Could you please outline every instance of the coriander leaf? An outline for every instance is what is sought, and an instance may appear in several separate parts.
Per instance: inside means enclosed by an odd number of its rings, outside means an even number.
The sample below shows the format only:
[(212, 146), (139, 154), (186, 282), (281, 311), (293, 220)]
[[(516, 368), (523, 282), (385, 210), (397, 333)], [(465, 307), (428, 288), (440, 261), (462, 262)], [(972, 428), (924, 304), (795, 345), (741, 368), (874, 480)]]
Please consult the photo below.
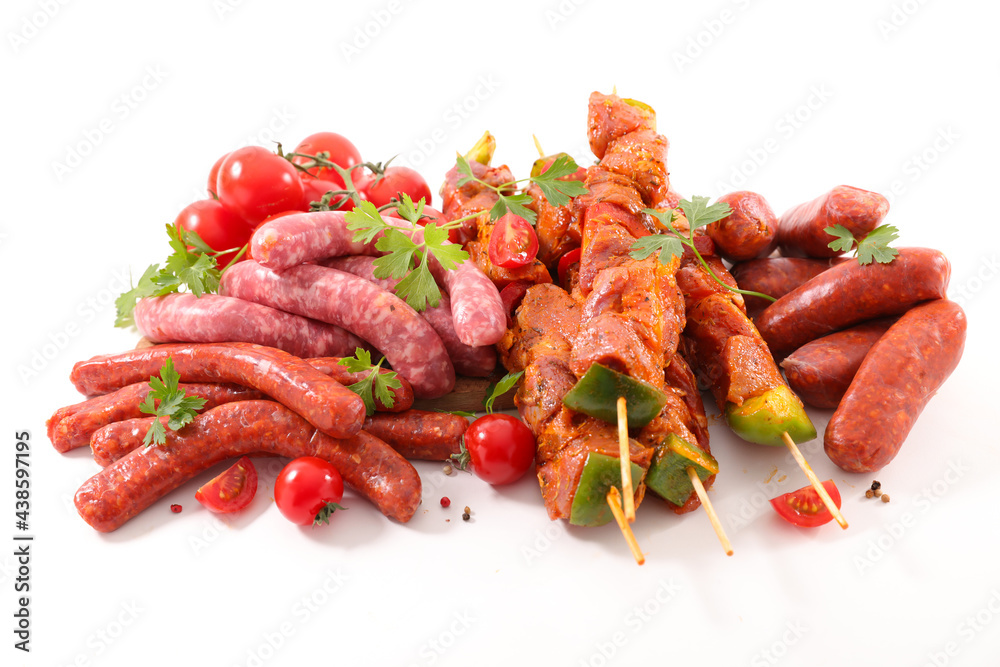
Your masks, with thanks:
[(461, 245), (448, 242), (448, 230), (440, 227), (435, 223), (431, 222), (423, 227), (423, 237), (426, 248), (439, 262), (445, 270), (451, 270), (469, 258), (468, 252), (462, 249)]
[(854, 235), (846, 228), (842, 225), (838, 224), (836, 225), (824, 228), (824, 231), (832, 236), (836, 237), (834, 240), (828, 243), (828, 247), (837, 251), (849, 252), (854, 247), (855, 241)]
[(494, 385), (487, 390), (487, 394), (484, 400), (484, 404), (487, 413), (492, 413), (493, 404), (496, 399), (505, 394), (515, 386), (520, 380), (524, 373), (524, 370), (513, 374), (509, 373), (502, 378)]
[(496, 220), (503, 216), (507, 213), (507, 208), (505, 198), (501, 195), (490, 210), (489, 215), (490, 221)]
[(141, 412), (153, 415), (154, 419), (143, 440), (146, 446), (153, 444), (161, 445), (166, 443), (166, 432), (160, 417), (168, 417), (166, 426), (175, 431), (190, 423), (206, 403), (205, 399), (186, 395), (185, 391), (179, 388), (179, 375), (175, 369), (172, 359), (168, 357), (161, 368), (160, 377), (152, 376), (149, 383), (150, 390), (139, 407)]
[(137, 301), (142, 298), (154, 295), (158, 288), (152, 279), (159, 273), (159, 265), (154, 264), (149, 266), (139, 279), (138, 283), (129, 290), (121, 294), (115, 301), (116, 315), (114, 326), (119, 327), (126, 327), (134, 324), (133, 311)]
[(366, 409), (366, 415), (371, 416), (375, 411), (375, 407), (374, 400), (372, 396), (372, 388), (373, 376), (369, 374), (359, 381), (345, 387), (361, 397)]
[(898, 255), (898, 251), (888, 245), (898, 238), (898, 229), (891, 225), (881, 225), (870, 232), (858, 245), (857, 254), (858, 262), (863, 265), (870, 264), (873, 260), (880, 263), (890, 263)]
[(458, 173), (463, 177), (459, 179), (456, 185), (457, 187), (461, 187), (470, 182), (478, 180), (474, 175), (470, 166), (465, 157), (459, 154), (456, 161), (456, 168)]
[(396, 208), (397, 214), (402, 218), (412, 223), (417, 223), (420, 219), (423, 213), (425, 201), (422, 197), (416, 205), (408, 194), (403, 193), (401, 202), (397, 203)]
[(370, 243), (379, 233), (390, 227), (381, 217), (376, 207), (371, 202), (363, 201), (353, 210), (345, 214), (344, 218), (348, 229), (356, 232), (352, 240), (356, 242)]
[[(498, 202), (503, 201), (505, 209), (525, 219), (529, 224), (534, 225), (536, 220), (536, 216), (535, 212), (525, 206), (533, 201), (530, 195), (525, 194), (509, 195), (500, 195)], [(492, 209), (490, 214), (491, 220), (496, 219), (502, 216), (493, 217), (493, 211)]]
[(683, 244), (680, 238), (672, 234), (658, 234), (643, 237), (637, 240), (631, 247), (630, 257), (639, 260), (643, 260), (655, 253), (659, 252), (659, 260), (661, 264), (668, 265), (673, 257), (683, 255)]
[(533, 178), (532, 180), (538, 186), (546, 200), (553, 206), (564, 206), (570, 203), (571, 198), (584, 194), (588, 191), (586, 187), (578, 181), (573, 180), (567, 181), (539, 181)]
[(405, 276), (412, 270), (415, 263), (415, 257), (420, 247), (405, 234), (392, 226), (386, 230), (385, 235), (376, 242), (376, 249), (388, 253), (374, 260), (375, 276), (379, 278), (390, 278), (399, 279)]
[(537, 176), (531, 178), (531, 181), (537, 183), (545, 181), (553, 181), (558, 179), (575, 173), (579, 168), (571, 156), (567, 155), (559, 155), (550, 166)]
[(169, 257), (163, 269), (173, 274), (181, 284), (187, 285), (191, 292), (199, 297), (207, 292), (212, 293), (217, 292), (221, 275), (214, 258), (206, 254), (194, 254), (186, 251), (182, 254), (178, 253)]
[(337, 365), (345, 366), (349, 372), (361, 372), (369, 369), (372, 367), (370, 351), (358, 346), (355, 350), (355, 357), (345, 357), (340, 359)]
[(206, 254), (214, 254), (217, 252), (209, 246), (200, 236), (197, 232), (183, 228), (178, 228), (168, 224), (168, 234), (173, 235), (172, 229), (179, 235), (179, 240), (186, 250), (187, 246), (191, 246), (195, 252)]
[(363, 379), (346, 387), (361, 397), (366, 407), (366, 412), (369, 416), (376, 411), (375, 397), (385, 407), (392, 408), (396, 399), (390, 390), (401, 388), (402, 384), (395, 372), (391, 371), (383, 373), (379, 370), (385, 358), (380, 359), (378, 363), (372, 366), (370, 352), (360, 347), (355, 349), (355, 357), (346, 357), (341, 359), (338, 364), (346, 367), (351, 373), (368, 373)]
[(420, 264), (396, 284), (395, 291), (396, 295), (404, 300), (411, 307), (419, 313), (429, 307), (436, 307), (440, 302), (440, 290), (426, 263)]
[(694, 230), (727, 217), (731, 213), (731, 209), (726, 202), (717, 202), (709, 206), (707, 197), (695, 196), (690, 200), (680, 200), (679, 207), (684, 213), (688, 221), (690, 231)]

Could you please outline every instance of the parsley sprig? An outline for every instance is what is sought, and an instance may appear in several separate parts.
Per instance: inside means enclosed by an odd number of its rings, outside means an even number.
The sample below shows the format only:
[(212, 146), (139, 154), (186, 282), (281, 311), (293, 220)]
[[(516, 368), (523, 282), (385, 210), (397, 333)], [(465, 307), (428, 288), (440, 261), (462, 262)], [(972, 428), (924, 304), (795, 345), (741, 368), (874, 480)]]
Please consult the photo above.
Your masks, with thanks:
[(380, 368), (385, 359), (381, 358), (377, 364), (372, 365), (370, 352), (360, 347), (355, 350), (355, 356), (342, 358), (337, 365), (346, 366), (351, 373), (368, 372), (365, 378), (346, 387), (361, 397), (365, 404), (367, 416), (375, 413), (375, 397), (385, 408), (392, 408), (396, 399), (390, 389), (400, 389), (403, 383), (398, 379), (397, 373), (392, 371), (381, 372)]
[(180, 377), (176, 371), (172, 360), (169, 356), (161, 367), (160, 377), (151, 376), (149, 383), (151, 390), (139, 406), (140, 412), (155, 416), (142, 442), (148, 447), (152, 444), (163, 445), (166, 441), (166, 431), (161, 417), (168, 417), (166, 424), (172, 431), (177, 431), (192, 421), (196, 415), (205, 405), (206, 399), (197, 397), (187, 396), (185, 391), (178, 386)]
[[(138, 300), (145, 297), (156, 297), (178, 292), (184, 287), (197, 296), (218, 291), (221, 274), (224, 270), (240, 259), (246, 251), (247, 246), (219, 251), (215, 251), (206, 244), (197, 233), (167, 223), (166, 230), (173, 253), (167, 259), (162, 268), (156, 263), (148, 267), (135, 285), (116, 299), (116, 327), (126, 327), (134, 324), (133, 311)], [(239, 250), (223, 270), (217, 267), (217, 257)]]
[(458, 188), (470, 182), (475, 182), (493, 190), (499, 198), (489, 212), (490, 220), (497, 220), (509, 211), (525, 219), (530, 224), (534, 225), (537, 217), (534, 211), (526, 207), (532, 202), (532, 197), (524, 192), (526, 188), (518, 188), (518, 184), (526, 181), (539, 187), (544, 197), (554, 206), (563, 206), (569, 203), (571, 198), (587, 193), (587, 189), (581, 182), (573, 180), (558, 180), (575, 172), (580, 168), (569, 155), (559, 155), (548, 168), (537, 175), (504, 183), (498, 186), (492, 185), (475, 176), (467, 159), (459, 154), (457, 158), (457, 170), (462, 176), (457, 183)]
[[(509, 391), (519, 382), (524, 374), (524, 370), (516, 373), (509, 373), (488, 388), (483, 403), (487, 414), (492, 414), (495, 400)], [(471, 455), (465, 444), (463, 435), (459, 453), (450, 455), (450, 459), (459, 470), (467, 470), (471, 460)], [(466, 413), (462, 416), (475, 416), (472, 414)], [(457, 412), (454, 414), (462, 414)]]
[(759, 292), (745, 290), (730, 286), (720, 279), (708, 264), (695, 245), (694, 236), (695, 230), (727, 217), (732, 211), (726, 202), (719, 202), (709, 205), (707, 197), (694, 196), (691, 200), (680, 200), (679, 207), (687, 220), (689, 228), (688, 235), (684, 235), (673, 226), (673, 222), (676, 218), (676, 210), (659, 211), (644, 208), (644, 212), (655, 217), (668, 229), (669, 233), (652, 235), (640, 238), (631, 247), (630, 256), (641, 261), (655, 253), (659, 253), (659, 261), (666, 266), (673, 256), (682, 256), (685, 247), (690, 248), (706, 272), (719, 284), (728, 290), (744, 295), (760, 297), (773, 302), (775, 298)]
[(424, 199), (415, 204), (409, 196), (404, 194), (403, 199), (397, 206), (398, 214), (411, 225), (412, 230), (422, 229), (422, 239), (418, 244), (404, 230), (386, 222), (372, 203), (364, 201), (355, 209), (345, 215), (348, 229), (355, 232), (353, 241), (368, 243), (381, 234), (374, 247), (385, 254), (374, 261), (374, 275), (378, 278), (392, 278), (400, 281), (395, 288), (396, 295), (404, 299), (414, 310), (421, 311), (439, 305), (441, 294), (426, 260), (428, 255), (434, 256), (445, 270), (451, 270), (470, 256), (459, 245), (448, 242), (448, 229), (458, 226), (459, 222), (451, 222), (441, 225), (431, 222), (421, 227), (419, 221), (423, 215)]
[(836, 238), (827, 245), (832, 249), (838, 251), (849, 252), (855, 248), (858, 262), (863, 265), (870, 264), (874, 261), (881, 263), (891, 263), (899, 253), (897, 249), (890, 247), (890, 243), (898, 238), (898, 229), (891, 225), (880, 225), (870, 232), (859, 241), (849, 230), (842, 225), (838, 224), (827, 228), (823, 230)]

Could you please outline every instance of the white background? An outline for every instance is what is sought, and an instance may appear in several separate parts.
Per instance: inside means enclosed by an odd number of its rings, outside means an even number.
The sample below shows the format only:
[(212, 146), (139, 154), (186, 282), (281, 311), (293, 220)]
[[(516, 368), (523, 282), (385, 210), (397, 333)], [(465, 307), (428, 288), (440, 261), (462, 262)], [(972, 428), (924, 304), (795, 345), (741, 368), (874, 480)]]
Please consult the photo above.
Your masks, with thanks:
[[(711, 665), (984, 665), (1000, 653), (1000, 573), (997, 563), (995, 355), (991, 352), (997, 319), (997, 5), (986, 2), (849, 1), (845, 2), (441, 2), (269, 3), (262, 0), (152, 3), (14, 1), (3, 6), (0, 253), (5, 291), (0, 487), (0, 663), (21, 665), (297, 665), (438, 665), (700, 663)], [(524, 177), (534, 156), (532, 132), (549, 152), (567, 150), (586, 163), (586, 96), (613, 88), (656, 107), (660, 131), (669, 137), (672, 183), (685, 196), (747, 188), (763, 193), (778, 212), (843, 183), (894, 194), (888, 221), (902, 229), (901, 244), (939, 247), (953, 262), (951, 295), (967, 308), (970, 326), (964, 361), (925, 411), (896, 460), (877, 475), (894, 500), (887, 505), (862, 497), (873, 475), (846, 475), (825, 459), (819, 439), (804, 448), (819, 476), (837, 480), (851, 528), (796, 529), (778, 520), (764, 500), (807, 483), (785, 452), (736, 441), (719, 422), (712, 426), (713, 449), (723, 469), (711, 494), (737, 552), (725, 558), (702, 512), (677, 518), (650, 498), (640, 509), (634, 531), (649, 560), (637, 568), (614, 526), (583, 531), (548, 522), (533, 478), (496, 490), (467, 475), (445, 478), (436, 464), (422, 465), (424, 505), (408, 525), (393, 524), (356, 496), (328, 528), (301, 531), (281, 518), (270, 497), (276, 468), (261, 465), (262, 485), (249, 511), (217, 520), (192, 497), (207, 474), (181, 488), (112, 535), (98, 535), (76, 515), (70, 499), (80, 483), (98, 470), (85, 451), (59, 456), (45, 439), (44, 420), (58, 407), (80, 400), (66, 377), (74, 361), (132, 347), (137, 335), (111, 327), (123, 269), (141, 270), (166, 256), (163, 228), (185, 204), (204, 195), (205, 174), (219, 155), (241, 145), (280, 139), (290, 148), (308, 133), (328, 129), (351, 136), (366, 158), (417, 165), (435, 190), (458, 149), (464, 152), (486, 128), (498, 137), (497, 158)], [(14, 650), (13, 433), (30, 430), (32, 449), (31, 655)], [(831, 413), (811, 411), (820, 433)], [(473, 522), (458, 519), (464, 504), (473, 507)], [(454, 502), (447, 512), (437, 504), (444, 493)]]

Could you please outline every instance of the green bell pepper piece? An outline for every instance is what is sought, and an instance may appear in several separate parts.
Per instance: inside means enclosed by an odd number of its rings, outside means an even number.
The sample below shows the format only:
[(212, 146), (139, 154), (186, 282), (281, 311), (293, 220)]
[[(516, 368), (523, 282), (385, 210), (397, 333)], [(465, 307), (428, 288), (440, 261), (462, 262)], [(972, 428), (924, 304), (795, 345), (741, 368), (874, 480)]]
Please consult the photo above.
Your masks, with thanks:
[(564, 405), (571, 409), (610, 423), (617, 423), (617, 399), (621, 396), (625, 396), (629, 428), (643, 427), (659, 414), (666, 403), (667, 397), (663, 392), (649, 384), (618, 372), (595, 362), (563, 398)]
[(646, 476), (645, 481), (647, 487), (661, 497), (679, 506), (685, 503), (694, 489), (687, 472), (687, 467), (693, 467), (697, 475), (703, 482), (712, 475), (718, 473), (719, 468), (716, 459), (710, 454), (672, 433), (656, 449), (654, 457)]
[[(581, 526), (598, 526), (606, 524), (613, 519), (613, 515), (607, 503), (606, 497), (610, 488), (615, 485), (621, 493), (622, 486), (620, 458), (591, 452), (584, 465), (571, 508), (569, 520), (571, 524)], [(643, 477), (644, 472), (640, 466), (630, 461), (633, 488), (637, 488)]]
[(747, 399), (740, 407), (730, 402), (726, 405), (725, 414), (731, 429), (742, 438), (748, 441), (765, 445), (784, 446), (782, 433), (787, 431), (794, 442), (801, 443), (814, 439), (817, 435), (816, 429), (809, 418), (802, 403), (789, 387), (783, 385), (773, 388), (760, 395)]

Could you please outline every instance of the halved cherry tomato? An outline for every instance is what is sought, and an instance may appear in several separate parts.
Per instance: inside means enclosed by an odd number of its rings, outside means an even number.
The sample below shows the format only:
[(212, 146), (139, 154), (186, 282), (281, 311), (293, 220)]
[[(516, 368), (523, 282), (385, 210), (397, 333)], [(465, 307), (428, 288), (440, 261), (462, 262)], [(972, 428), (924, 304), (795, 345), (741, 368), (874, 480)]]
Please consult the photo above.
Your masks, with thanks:
[[(321, 153), (327, 153), (326, 159), (345, 169), (361, 162), (361, 154), (350, 140), (339, 134), (331, 132), (318, 132), (303, 139), (295, 149), (294, 153), (300, 153), (317, 156)], [(307, 171), (315, 177), (336, 183), (339, 190), (344, 187), (343, 179), (336, 170), (328, 167), (312, 167)], [(299, 165), (309, 164), (309, 158), (294, 157), (292, 161)], [(356, 179), (360, 170), (355, 170), (352, 174), (352, 178)]]
[(211, 511), (219, 513), (228, 513), (237, 511), (247, 506), (255, 496), (258, 484), (258, 477), (256, 469), (249, 457), (244, 456), (232, 466), (196, 491), (195, 497), (201, 504)]
[(488, 250), (489, 258), (493, 264), (505, 268), (517, 268), (528, 264), (535, 259), (538, 251), (538, 239), (532, 226), (523, 218), (509, 212), (497, 220), (491, 233)]
[[(815, 490), (810, 485), (775, 498), (770, 501), (778, 515), (794, 525), (804, 527), (814, 527), (822, 525), (831, 521), (833, 517)], [(823, 481), (824, 488), (830, 496), (837, 508), (841, 508), (841, 497), (838, 489), (832, 480)]]
[(365, 183), (366, 187), (363, 191), (360, 185), (358, 190), (365, 192), (369, 201), (379, 207), (389, 203), (392, 198), (401, 199), (400, 192), (409, 195), (414, 202), (424, 199), (426, 204), (432, 204), (432, 196), (430, 188), (424, 178), (416, 171), (407, 167), (400, 166), (398, 167), (388, 167), (382, 176)]
[(533, 463), (536, 449), (535, 437), (525, 424), (515, 417), (504, 414), (488, 414), (474, 421), (467, 430), (464, 437), (464, 447), (467, 451), (473, 472), (482, 479), (493, 485), (501, 485), (511, 483), (523, 476)]
[(578, 264), (581, 260), (582, 252), (581, 248), (576, 248), (567, 252), (558, 260), (557, 271), (560, 285), (567, 287), (568, 285), (569, 271), (573, 264)]
[(275, 502), (283, 515), (297, 525), (312, 525), (329, 522), (330, 515), (337, 509), (343, 509), (339, 504), (343, 495), (343, 482), (340, 473), (329, 461), (316, 457), (307, 456), (292, 459), (279, 474), (275, 482), (274, 491)]
[[(175, 220), (175, 225), (197, 233), (208, 246), (217, 251), (239, 248), (247, 244), (252, 233), (251, 229), (244, 220), (224, 207), (218, 200), (208, 199), (194, 202), (183, 209)], [(232, 252), (216, 258), (218, 268), (224, 268), (237, 253)]]
[(248, 146), (234, 151), (227, 156), (219, 170), (216, 192), (223, 205), (247, 221), (251, 226), (255, 226), (270, 215), (287, 210), (303, 208), (304, 192), (302, 183), (294, 166), (285, 159), (260, 146)]

